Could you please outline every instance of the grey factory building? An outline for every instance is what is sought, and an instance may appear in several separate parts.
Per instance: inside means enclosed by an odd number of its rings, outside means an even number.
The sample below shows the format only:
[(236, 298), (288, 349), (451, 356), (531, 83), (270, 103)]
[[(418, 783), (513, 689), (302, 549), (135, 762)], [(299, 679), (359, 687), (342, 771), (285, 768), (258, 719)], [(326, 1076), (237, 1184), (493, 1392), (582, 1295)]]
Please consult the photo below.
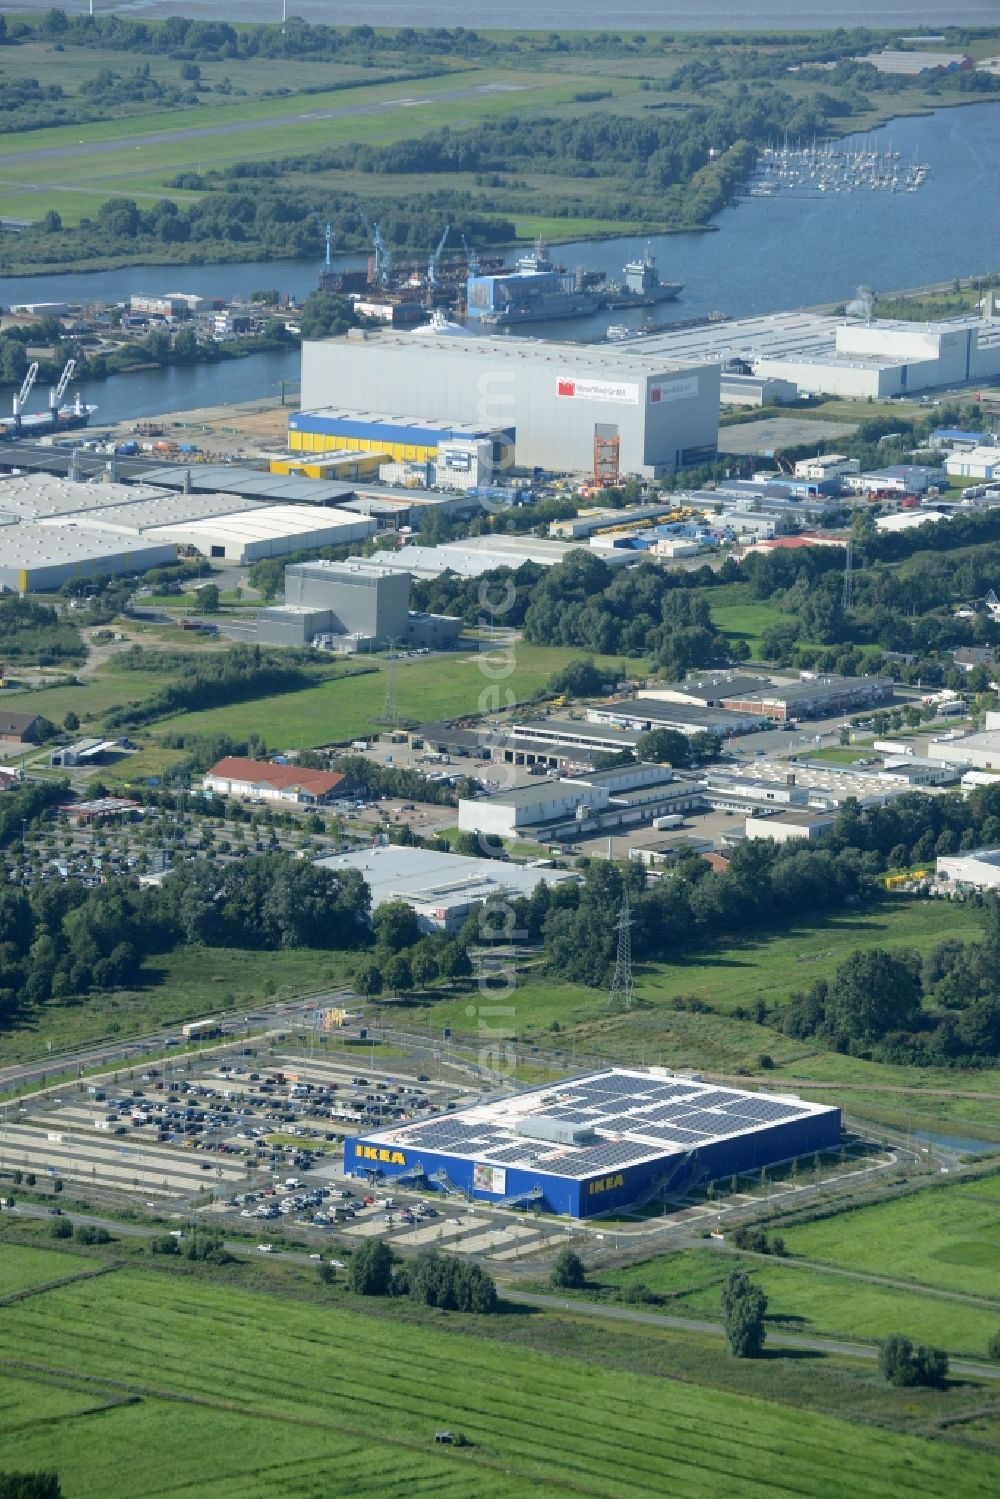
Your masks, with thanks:
[(717, 448), (720, 374), (718, 364), (704, 360), (686, 361), (601, 348), (506, 337), (425, 338), (389, 331), (353, 330), (342, 338), (302, 343), (302, 411), (340, 405), (418, 416), (433, 411), (450, 420), (516, 430), (516, 463), (559, 472), (590, 473), (595, 467), (595, 442), (615, 444), (614, 460), (620, 473), (654, 478), (714, 457)]
[(461, 631), (461, 619), (409, 611), (410, 574), (381, 567), (360, 558), (341, 562), (322, 560), (291, 565), (285, 568), (285, 603), (257, 611), (257, 640), (263, 644), (301, 646), (315, 641), (349, 651), (390, 644), (436, 647), (451, 643)]

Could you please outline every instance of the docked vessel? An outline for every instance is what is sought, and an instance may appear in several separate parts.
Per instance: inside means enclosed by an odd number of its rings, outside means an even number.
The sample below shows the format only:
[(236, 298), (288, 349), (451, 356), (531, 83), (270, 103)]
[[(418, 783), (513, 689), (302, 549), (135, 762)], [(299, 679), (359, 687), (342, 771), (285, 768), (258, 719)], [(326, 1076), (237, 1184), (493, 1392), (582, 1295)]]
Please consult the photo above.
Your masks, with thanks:
[(58, 431), (78, 429), (87, 426), (97, 407), (82, 402), (78, 393), (72, 405), (61, 406), (60, 402), (75, 368), (75, 360), (70, 360), (63, 370), (59, 381), (51, 391), (48, 410), (35, 413), (24, 413), (24, 407), (38, 374), (38, 363), (31, 364), (18, 394), (13, 401), (12, 415), (7, 418), (0, 418), (0, 440), (35, 439)]
[(506, 327), (535, 322), (551, 321), (593, 314), (603, 303), (599, 293), (579, 285), (576, 276), (556, 268), (540, 239), (532, 252), (519, 258), (513, 271), (499, 274), (469, 275), (467, 289), (467, 319), (485, 326)]
[(624, 284), (608, 283), (603, 305), (610, 307), (645, 306), (676, 299), (683, 289), (683, 283), (661, 281), (658, 276), (655, 259), (648, 244), (641, 258), (630, 260), (624, 267)]

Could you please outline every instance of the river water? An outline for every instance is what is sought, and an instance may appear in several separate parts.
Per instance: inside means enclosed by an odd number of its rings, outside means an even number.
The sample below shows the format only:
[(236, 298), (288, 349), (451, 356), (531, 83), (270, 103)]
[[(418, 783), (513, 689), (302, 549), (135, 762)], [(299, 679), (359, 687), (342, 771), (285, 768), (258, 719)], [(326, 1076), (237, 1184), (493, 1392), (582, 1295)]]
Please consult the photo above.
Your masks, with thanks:
[[(719, 310), (736, 317), (850, 298), (861, 282), (882, 291), (1000, 270), (1000, 198), (996, 190), (996, 165), (1000, 158), (1000, 104), (979, 103), (919, 117), (897, 119), (864, 137), (874, 150), (893, 149), (931, 165), (924, 186), (914, 194), (864, 191), (814, 199), (783, 197), (747, 199), (718, 215), (717, 232), (654, 236), (651, 241), (661, 277), (685, 283), (681, 299), (651, 311), (662, 322), (700, 316)], [(133, 292), (183, 290), (230, 297), (272, 286), (301, 298), (316, 286), (320, 265), (312, 260), (188, 267), (137, 267), (112, 272), (0, 278), (0, 302), (122, 300)], [(98, 404), (100, 422), (274, 395), (279, 379), (294, 380), (298, 374), (298, 352), (253, 355), (240, 361), (124, 376), (81, 386), (83, 398)], [(558, 259), (567, 265), (619, 274), (624, 261), (642, 250), (647, 240), (629, 238), (558, 246)], [(637, 327), (651, 312), (635, 309), (555, 324), (532, 326), (533, 335), (584, 340), (603, 336), (609, 321)], [(363, 256), (338, 257), (338, 264), (361, 265)]]

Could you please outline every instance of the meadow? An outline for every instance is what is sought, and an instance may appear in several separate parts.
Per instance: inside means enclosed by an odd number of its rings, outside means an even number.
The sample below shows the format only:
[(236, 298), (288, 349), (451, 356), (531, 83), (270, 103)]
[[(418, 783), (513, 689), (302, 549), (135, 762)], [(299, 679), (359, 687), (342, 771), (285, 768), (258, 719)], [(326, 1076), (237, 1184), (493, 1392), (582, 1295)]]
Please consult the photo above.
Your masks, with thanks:
[(922, 1285), (997, 1299), (1000, 1283), (1000, 1174), (970, 1180), (958, 1179), (912, 1195), (846, 1212), (819, 1221), (790, 1227), (784, 1235), (789, 1252), (795, 1255), (864, 1272), (880, 1274)]
[(20, 1291), (45, 1285), (52, 1281), (70, 1276), (76, 1272), (91, 1269), (93, 1262), (86, 1257), (58, 1251), (4, 1243), (0, 1245), (0, 1299)]
[(78, 1048), (111, 1036), (119, 1038), (149, 1034), (152, 1029), (175, 1027), (189, 1019), (243, 1006), (252, 1007), (270, 998), (286, 999), (343, 981), (359, 955), (321, 949), (298, 948), (262, 951), (233, 948), (190, 947), (159, 955), (144, 962), (141, 987), (96, 992), (78, 1000), (54, 1001), (25, 1009), (14, 1025), (3, 1031), (3, 1055), (8, 1064), (40, 1055), (45, 1038), (56, 1053)]
[[(274, 158), (276, 137), (284, 154), (315, 152), (348, 143), (391, 144), (446, 127), (462, 130), (492, 117), (571, 106), (575, 94), (594, 86), (593, 78), (555, 75), (536, 70), (472, 68), (401, 83), (363, 83), (334, 90), (235, 100), (225, 95), (207, 96), (199, 106), (157, 109), (123, 118), (7, 134), (0, 215), (33, 218), (53, 207), (68, 225), (92, 215), (106, 197), (125, 194), (191, 201), (191, 195), (167, 186), (178, 172), (221, 169), (240, 161)], [(613, 91), (636, 90), (638, 85), (617, 79), (603, 83)]]
[[(877, 1429), (755, 1397), (606, 1366), (583, 1353), (558, 1358), (539, 1348), (514, 1347), (439, 1313), (423, 1325), (338, 1304), (319, 1305), (260, 1298), (234, 1287), (131, 1269), (35, 1296), (5, 1310), (8, 1346), (27, 1350), (32, 1369), (8, 1366), (5, 1394), (13, 1395), (20, 1467), (55, 1466), (68, 1499), (188, 1499), (196, 1492), (216, 1499), (350, 1494), (553, 1495), (679, 1496), (706, 1499), (728, 1489), (750, 1499), (785, 1494), (831, 1499), (896, 1499), (903, 1488), (916, 1498), (983, 1493), (1000, 1480), (1000, 1460), (988, 1453)], [(53, 1416), (51, 1380), (97, 1395), (109, 1390), (138, 1397), (137, 1403), (90, 1418), (77, 1411)], [(463, 1433), (470, 1446), (446, 1451), (434, 1448), (434, 1432), (443, 1428)], [(45, 1417), (26, 1421), (28, 1379), (42, 1394)], [(0, 1401), (0, 1433), (12, 1435), (7, 1401)], [(670, 1340), (662, 1336), (663, 1370), (669, 1370)]]
[[(767, 1323), (772, 1329), (800, 1334), (874, 1341), (900, 1331), (917, 1342), (942, 1347), (952, 1356), (964, 1355), (984, 1359), (988, 1340), (1000, 1326), (1000, 1298), (990, 1306), (978, 1306), (944, 1296), (931, 1295), (916, 1289), (910, 1292), (799, 1265), (789, 1260), (738, 1257), (704, 1248), (663, 1256), (614, 1271), (600, 1272), (599, 1285), (626, 1288), (642, 1284), (667, 1301), (662, 1310), (671, 1315), (710, 1320), (718, 1319), (722, 1285), (736, 1262), (748, 1271), (768, 1297)], [(787, 1245), (795, 1231), (781, 1229)], [(893, 1274), (889, 1264), (883, 1265), (885, 1275)]]
[[(400, 720), (420, 722), (493, 712), (530, 699), (543, 690), (553, 674), (582, 653), (568, 648), (532, 646), (518, 640), (509, 659), (504, 649), (491, 650), (485, 641), (481, 649), (446, 656), (400, 659), (395, 662), (396, 688)], [(269, 725), (280, 725), (280, 740), (269, 748), (294, 749), (344, 743), (373, 731), (374, 720), (384, 711), (387, 668), (383, 659), (371, 658), (377, 672), (326, 682), (302, 690), (217, 709), (206, 709), (165, 718), (150, 727), (154, 737), (159, 730), (204, 735), (227, 733), (237, 739), (262, 731), (269, 741), (275, 736)], [(597, 662), (624, 674), (623, 664), (617, 658), (597, 657)], [(642, 670), (645, 663), (628, 662), (632, 674)]]

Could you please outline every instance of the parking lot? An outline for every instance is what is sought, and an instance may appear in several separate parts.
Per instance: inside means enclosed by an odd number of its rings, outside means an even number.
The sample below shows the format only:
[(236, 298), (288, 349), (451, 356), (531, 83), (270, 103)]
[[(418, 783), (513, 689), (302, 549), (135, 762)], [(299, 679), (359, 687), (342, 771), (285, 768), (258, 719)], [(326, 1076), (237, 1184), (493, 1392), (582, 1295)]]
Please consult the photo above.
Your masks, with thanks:
[(459, 1193), (416, 1191), (411, 1184), (345, 1178), (340, 1143), (344, 1136), (458, 1106), (480, 1091), (478, 1084), (415, 1072), (413, 1064), (392, 1062), (392, 1071), (372, 1068), (370, 1050), (351, 1055), (300, 1053), (277, 1041), (271, 1050), (240, 1044), (197, 1055), (179, 1055), (135, 1071), (84, 1081), (7, 1105), (0, 1112), (0, 1169), (62, 1179), (73, 1193), (86, 1189), (111, 1199), (141, 1200), (179, 1218), (205, 1214), (225, 1229), (258, 1234), (263, 1247), (292, 1229), (322, 1251), (380, 1235), (402, 1250), (436, 1248), (509, 1262), (559, 1245), (569, 1227), (467, 1200)]

